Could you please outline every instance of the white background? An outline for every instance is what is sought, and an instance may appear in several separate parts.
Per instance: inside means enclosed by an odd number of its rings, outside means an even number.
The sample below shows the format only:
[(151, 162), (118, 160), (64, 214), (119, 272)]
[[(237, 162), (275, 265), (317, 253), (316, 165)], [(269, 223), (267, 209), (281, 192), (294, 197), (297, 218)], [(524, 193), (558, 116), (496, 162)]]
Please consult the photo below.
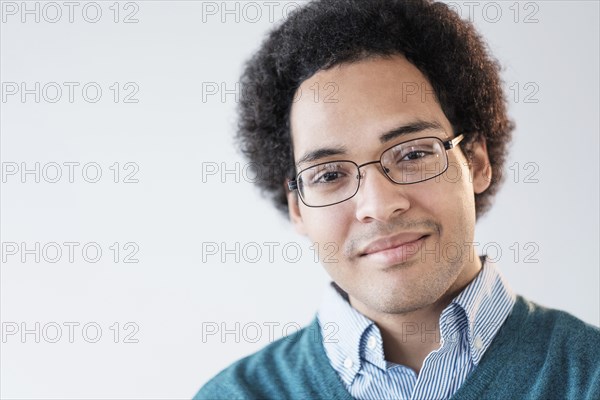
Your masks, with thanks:
[[(1, 276), (1, 398), (189, 398), (212, 376), (232, 362), (312, 320), (328, 278), (309, 246), (247, 180), (252, 177), (233, 145), (236, 99), (233, 92), (244, 62), (258, 46), (265, 33), (296, 4), (232, 2), (150, 1), (116, 4), (100, 1), (101, 18), (94, 24), (95, 6), (77, 2), (71, 24), (68, 7), (58, 2), (62, 17), (53, 24), (58, 8), (37, 2), (41, 20), (22, 12), (22, 2), (2, 2), (0, 79), (3, 83), (1, 110), (1, 156), (4, 175), (1, 190), (1, 238), (3, 245)], [(594, 1), (455, 3), (464, 18), (472, 19), (501, 63), (512, 115), (517, 124), (506, 172), (507, 179), (490, 213), (478, 223), (476, 240), (484, 245), (516, 292), (545, 306), (566, 310), (589, 323), (599, 326), (599, 58), (598, 3)], [(92, 81), (103, 89), (97, 103), (86, 101), (81, 88)], [(101, 248), (103, 256), (93, 264), (81, 255), (86, 242)], [(40, 81), (40, 102), (33, 95), (9, 94), (13, 82), (30, 90)], [(202, 252), (210, 245), (241, 250), (236, 254)], [(81, 167), (90, 162), (85, 178), (94, 179), (96, 165), (103, 173), (97, 184), (85, 181)], [(21, 166), (33, 169), (40, 162), (40, 183), (32, 173), (21, 177)], [(218, 334), (202, 337), (208, 326), (231, 331), (223, 338)], [(23, 247), (33, 249), (40, 243), (39, 263), (32, 252), (21, 259)], [(65, 162), (79, 162), (71, 183)], [(60, 244), (63, 253), (56, 263), (49, 262), (56, 254), (52, 242)], [(77, 242), (72, 263), (64, 242)], [(72, 103), (65, 82), (77, 82)], [(62, 166), (60, 181), (50, 184), (56, 173), (55, 162)], [(61, 86), (63, 96), (51, 103), (57, 93), (49, 81)], [(137, 87), (136, 104), (123, 101)], [(124, 257), (133, 251), (138, 263), (124, 263)], [(207, 95), (206, 88), (220, 87), (218, 94)], [(131, 15), (138, 22), (123, 23), (124, 16)], [(271, 258), (266, 242), (275, 242)], [(96, 95), (93, 88), (87, 92), (89, 101)], [(215, 175), (206, 174), (216, 165), (219, 169)], [(15, 175), (8, 174), (15, 165), (20, 169)], [(88, 260), (96, 255), (89, 247)], [(23, 337), (22, 328), (32, 331)]]

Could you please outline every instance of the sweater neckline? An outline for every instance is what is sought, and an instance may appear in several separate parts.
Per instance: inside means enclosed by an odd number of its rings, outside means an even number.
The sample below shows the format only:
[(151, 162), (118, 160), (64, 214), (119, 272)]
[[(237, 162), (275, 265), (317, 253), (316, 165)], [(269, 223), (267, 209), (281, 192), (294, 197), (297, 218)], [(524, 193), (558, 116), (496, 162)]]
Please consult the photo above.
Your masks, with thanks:
[[(503, 365), (505, 361), (509, 359), (516, 333), (521, 325), (526, 309), (525, 301), (520, 295), (516, 295), (516, 299), (513, 309), (496, 335), (478, 366), (474, 370), (450, 399), (479, 399), (478, 395), (494, 378), (497, 373), (497, 367)], [(309, 333), (302, 336), (309, 341), (308, 345), (311, 349), (314, 365), (309, 366), (318, 374), (316, 378), (324, 390), (323, 398), (354, 400), (331, 365), (324, 349), (323, 339), (317, 317), (316, 316), (308, 327)]]

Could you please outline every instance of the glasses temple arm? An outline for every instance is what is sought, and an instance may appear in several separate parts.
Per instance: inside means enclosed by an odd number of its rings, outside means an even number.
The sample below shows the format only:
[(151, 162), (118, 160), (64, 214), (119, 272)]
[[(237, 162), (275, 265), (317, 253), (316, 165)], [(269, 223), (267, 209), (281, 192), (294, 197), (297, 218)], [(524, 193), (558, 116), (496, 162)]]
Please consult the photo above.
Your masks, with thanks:
[(464, 139), (464, 135), (462, 133), (454, 138), (446, 142), (444, 142), (444, 146), (447, 150), (451, 149), (456, 146)]

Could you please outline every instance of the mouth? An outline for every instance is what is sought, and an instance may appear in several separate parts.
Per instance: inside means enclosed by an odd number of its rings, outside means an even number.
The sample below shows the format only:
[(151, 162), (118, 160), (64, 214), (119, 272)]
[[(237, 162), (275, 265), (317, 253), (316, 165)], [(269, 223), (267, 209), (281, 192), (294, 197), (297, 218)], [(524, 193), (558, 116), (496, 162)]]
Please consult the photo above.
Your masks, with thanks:
[(419, 252), (426, 239), (431, 235), (427, 234), (404, 234), (397, 236), (379, 240), (374, 242), (365, 249), (360, 255), (360, 257), (379, 264), (390, 265), (404, 263)]

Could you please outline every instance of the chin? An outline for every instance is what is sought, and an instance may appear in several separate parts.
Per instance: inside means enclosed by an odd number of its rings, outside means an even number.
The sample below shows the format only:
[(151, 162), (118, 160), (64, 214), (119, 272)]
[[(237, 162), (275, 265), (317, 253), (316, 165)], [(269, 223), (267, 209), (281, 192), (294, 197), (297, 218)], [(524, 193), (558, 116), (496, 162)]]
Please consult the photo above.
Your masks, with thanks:
[(402, 295), (403, 290), (400, 288), (394, 291), (389, 291), (389, 287), (385, 289), (374, 290), (365, 292), (364, 289), (356, 294), (358, 295), (351, 295), (352, 298), (362, 303), (362, 306), (378, 313), (389, 313), (393, 314), (404, 313), (416, 310), (427, 304), (427, 299), (419, 298), (415, 298), (414, 295)]
[(368, 305), (368, 307), (380, 313), (391, 314), (404, 314), (412, 312), (420, 309), (429, 305), (429, 303), (425, 302), (421, 302), (416, 299), (408, 302), (400, 300), (393, 298), (387, 299), (380, 299), (376, 304)]

